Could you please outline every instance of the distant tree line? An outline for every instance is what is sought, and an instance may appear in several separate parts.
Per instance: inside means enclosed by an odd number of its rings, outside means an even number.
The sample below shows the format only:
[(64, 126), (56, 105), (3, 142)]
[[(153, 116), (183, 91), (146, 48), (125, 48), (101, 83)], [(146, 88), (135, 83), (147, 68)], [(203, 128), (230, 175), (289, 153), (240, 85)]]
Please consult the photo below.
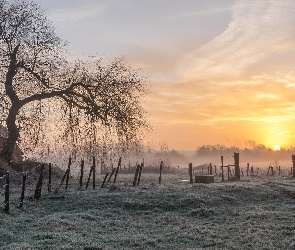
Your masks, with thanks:
[(295, 149), (294, 147), (286, 148), (280, 148), (282, 149), (276, 151), (261, 144), (254, 145), (252, 148), (241, 148), (233, 146), (227, 147), (223, 145), (218, 144), (216, 145), (207, 145), (199, 146), (196, 150), (196, 156), (199, 157), (205, 157), (232, 156), (234, 152), (239, 153), (245, 157), (260, 158), (265, 158), (269, 157), (274, 158), (272, 157), (280, 158), (291, 157), (291, 155), (295, 153)]

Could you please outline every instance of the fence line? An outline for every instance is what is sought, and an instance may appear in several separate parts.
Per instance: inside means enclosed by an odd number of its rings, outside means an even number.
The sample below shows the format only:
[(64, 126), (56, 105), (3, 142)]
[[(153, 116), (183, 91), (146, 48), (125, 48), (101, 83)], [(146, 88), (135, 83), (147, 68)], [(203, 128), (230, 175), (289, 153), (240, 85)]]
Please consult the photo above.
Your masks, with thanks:
[[(84, 163), (83, 159), (80, 166), (81, 172), (79, 183), (69, 183), (69, 180), (71, 168), (71, 158), (69, 158), (69, 163), (61, 182), (51, 180), (51, 164), (49, 164), (48, 182), (44, 182), (43, 175), (43, 171), (45, 167), (45, 163), (38, 165), (26, 172), (16, 172), (8, 173), (0, 177), (0, 187), (2, 186), (2, 191), (0, 190), (0, 196), (5, 195), (4, 206), (5, 212), (9, 212), (9, 208), (10, 202), (15, 202), (16, 200), (20, 200), (19, 207), (21, 208), (24, 202), (25, 192), (35, 192), (35, 194), (31, 196), (36, 199), (41, 198), (41, 194), (46, 188), (49, 194), (52, 187), (55, 191), (59, 191), (63, 187), (65, 192), (69, 188), (77, 187), (81, 189), (82, 185), (84, 170)], [(108, 185), (115, 185), (116, 180), (119, 169), (122, 173), (126, 172), (121, 168), (121, 157), (120, 157), (117, 168), (113, 168), (112, 172), (104, 173), (105, 175), (101, 188)], [(140, 181), (142, 170), (146, 171), (149, 167), (145, 165), (143, 160), (143, 163), (139, 164), (138, 163), (131, 169), (129, 165), (128, 173), (133, 169), (135, 173), (133, 182), (133, 186), (138, 186)], [(95, 157), (93, 157), (93, 162), (90, 168), (89, 176), (85, 188), (86, 190), (92, 178), (93, 189), (95, 189)], [(279, 166), (269, 166), (266, 176), (272, 176), (278, 173), (281, 177), (284, 170)], [(154, 171), (159, 171), (159, 184), (162, 182), (163, 161), (162, 161), (157, 167), (151, 166), (150, 167)], [(190, 170), (186, 173), (190, 178), (190, 183), (194, 183), (192, 175), (197, 173), (201, 169), (197, 169), (190, 164)], [(214, 165), (215, 170), (213, 174), (212, 168), (212, 163), (202, 165), (208, 165), (208, 174), (220, 176), (217, 172), (217, 166)], [(250, 177), (258, 176), (258, 173), (262, 173), (258, 167), (256, 172), (252, 166), (251, 168)], [(14, 198), (10, 200), (9, 194), (19, 193), (21, 198)], [(37, 184), (34, 182), (37, 178), (36, 169), (41, 167)], [(29, 187), (26, 189), (26, 182), (31, 179), (35, 179), (33, 183), (31, 182)], [(246, 176), (243, 170), (246, 166), (245, 164), (243, 167), (239, 166), (241, 172), (241, 176)], [(229, 176), (232, 175), (230, 168), (227, 168), (228, 180), (230, 180)], [(178, 174), (178, 170), (173, 168), (173, 166), (170, 170), (168, 166), (168, 170), (175, 174), (174, 169)], [(290, 173), (288, 170), (284, 172), (289, 176), (292, 175), (293, 168)], [(249, 163), (247, 163), (247, 178), (249, 173)], [(17, 182), (14, 179), (22, 176), (22, 179)], [(113, 175), (115, 176), (113, 182), (110, 182)], [(180, 173), (184, 173), (185, 169), (181, 169)], [(37, 185), (36, 188), (33, 188), (32, 185)], [(202, 169), (202, 174), (204, 174), (203, 167)], [(215, 164), (220, 161), (213, 162)], [(222, 163), (222, 167), (225, 167)], [(233, 166), (232, 164), (227, 166)]]

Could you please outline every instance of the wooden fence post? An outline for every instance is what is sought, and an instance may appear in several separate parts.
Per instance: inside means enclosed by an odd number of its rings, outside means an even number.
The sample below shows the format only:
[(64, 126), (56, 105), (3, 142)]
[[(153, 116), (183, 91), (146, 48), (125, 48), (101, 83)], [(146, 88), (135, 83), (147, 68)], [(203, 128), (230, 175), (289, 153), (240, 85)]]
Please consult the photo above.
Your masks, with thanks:
[(103, 188), (106, 180), (109, 174), (110, 173), (106, 173), (106, 174), (104, 178), (103, 182), (101, 186), (101, 188)]
[(137, 186), (136, 185), (137, 180), (140, 167), (140, 165), (137, 165), (134, 178), (133, 185), (133, 186)]
[(113, 168), (111, 173), (109, 177), (107, 182), (109, 183), (112, 177), (116, 170), (116, 168)]
[(190, 184), (193, 184), (193, 178), (192, 167), (192, 163), (189, 163), (189, 172), (190, 180)]
[(86, 185), (86, 188), (87, 190), (90, 180), (93, 169), (93, 166), (91, 166), (88, 178)]
[(68, 188), (68, 184), (70, 173), (71, 162), (71, 158), (70, 156), (67, 170), (66, 183), (65, 189), (66, 188), (67, 189)]
[(9, 211), (9, 171), (7, 171), (6, 176), (5, 192), (5, 212), (8, 213)]
[(295, 155), (292, 155), (293, 169), (292, 168), (293, 172), (292, 170), (293, 174), (293, 178), (295, 178)]
[(63, 177), (59, 186), (59, 188), (62, 186), (64, 181), (68, 174), (68, 170), (67, 168)]
[(93, 171), (92, 169), (93, 175), (93, 189), (95, 189), (95, 180), (96, 174), (95, 176), (96, 170), (95, 157), (93, 157), (93, 166), (92, 164)]
[(120, 171), (122, 169), (121, 164), (121, 156), (119, 159), (118, 166), (116, 170), (116, 171), (113, 183), (115, 184), (116, 182), (117, 176), (120, 168)]
[(139, 170), (138, 176), (137, 185), (138, 186), (140, 182), (142, 170), (144, 165), (144, 163), (141, 163)]
[(101, 156), (101, 162), (100, 160), (101, 166), (101, 175), (103, 172), (103, 158)]
[(160, 173), (159, 180), (159, 184), (161, 184), (161, 183), (162, 177), (161, 179), (162, 174), (163, 162), (164, 161), (161, 161), (160, 166)]
[(271, 166), (271, 175), (273, 176), (274, 175), (273, 166)]
[(49, 163), (48, 174), (48, 192), (51, 192), (51, 188), (52, 178), (52, 168), (51, 163)]
[(249, 174), (249, 163), (247, 163), (247, 178)]
[(221, 156), (221, 162), (222, 176), (222, 183), (224, 180), (224, 175), (223, 162), (223, 156)]
[(23, 204), (25, 190), (25, 186), (27, 174), (25, 173), (23, 173), (22, 184), (22, 189), (20, 201), (20, 208), (22, 208)]
[(208, 174), (212, 175), (213, 174), (212, 171), (212, 164), (210, 162), (210, 173)]
[(34, 195), (34, 198), (37, 199), (41, 198), (41, 194), (43, 179), (43, 173), (45, 166), (44, 162), (41, 166), (40, 173), (36, 188)]
[(281, 166), (278, 167), (279, 175), (280, 177), (281, 174)]
[(234, 151), (234, 158), (235, 172), (235, 176), (237, 180), (240, 180), (240, 173), (239, 158), (239, 153), (235, 153)]
[(83, 182), (84, 168), (84, 160), (82, 160), (81, 163), (80, 177), (80, 181), (79, 182), (81, 188), (83, 184), (82, 182)]

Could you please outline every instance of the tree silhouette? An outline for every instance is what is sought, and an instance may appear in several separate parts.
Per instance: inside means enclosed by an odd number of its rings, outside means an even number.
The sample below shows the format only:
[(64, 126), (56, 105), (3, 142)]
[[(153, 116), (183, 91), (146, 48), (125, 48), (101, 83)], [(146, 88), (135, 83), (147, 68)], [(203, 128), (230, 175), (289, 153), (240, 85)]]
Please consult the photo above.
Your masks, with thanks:
[(65, 114), (62, 118), (67, 118), (68, 128), (74, 134), (78, 131), (74, 128), (84, 125), (97, 123), (106, 126), (112, 127), (120, 138), (129, 141), (135, 139), (139, 129), (147, 127), (146, 114), (140, 102), (142, 96), (147, 95), (147, 87), (145, 78), (140, 71), (134, 70), (126, 64), (122, 58), (118, 58), (108, 63), (101, 59), (94, 58), (74, 61), (64, 51), (66, 44), (56, 33), (52, 24), (48, 19), (46, 13), (34, 2), (23, 0), (0, 0), (0, 94), (1, 120), (6, 122), (6, 126), (8, 130), (8, 138), (3, 150), (4, 159), (8, 162), (12, 161), (15, 144), (20, 138), (20, 131), (30, 131), (38, 142), (38, 131), (40, 127), (40, 121), (50, 107), (54, 110), (53, 115), (61, 111)]

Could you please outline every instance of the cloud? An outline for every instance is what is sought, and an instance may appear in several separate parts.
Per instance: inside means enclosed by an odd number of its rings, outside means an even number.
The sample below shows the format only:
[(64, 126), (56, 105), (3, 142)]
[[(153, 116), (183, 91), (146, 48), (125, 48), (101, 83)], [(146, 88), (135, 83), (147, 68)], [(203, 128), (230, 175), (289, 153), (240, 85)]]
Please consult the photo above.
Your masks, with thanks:
[(193, 16), (202, 16), (215, 14), (230, 11), (230, 8), (228, 7), (221, 7), (217, 8), (213, 8), (207, 9), (202, 10), (192, 11), (187, 12), (180, 15), (176, 15), (171, 17), (170, 19), (174, 19), (185, 18)]
[(101, 13), (105, 10), (105, 5), (95, 2), (91, 2), (87, 3), (87, 2), (82, 5), (76, 5), (76, 6), (60, 8), (50, 13), (50, 17), (53, 21), (58, 22), (78, 22), (84, 19), (90, 18), (95, 16)]
[(225, 31), (214, 39), (195, 51), (191, 51), (182, 62), (183, 66), (181, 72), (186, 79), (194, 77), (218, 76), (226, 74), (229, 75), (237, 75), (245, 68), (257, 62), (274, 51), (283, 50), (294, 48), (293, 43), (288, 41), (295, 30), (294, 26), (295, 20), (295, 2), (291, 0), (277, 1), (273, 0), (257, 1), (240, 0), (236, 2), (232, 9), (232, 20)]
[(278, 134), (278, 135), (282, 135), (288, 133), (290, 131), (285, 130), (287, 131), (283, 131), (279, 133)]
[[(295, 39), (295, 2), (290, 0), (283, 1), (277, 0), (252, 1), (248, 0), (238, 0), (232, 7), (232, 19), (225, 31), (201, 47), (196, 46), (180, 63), (179, 78), (169, 82), (158, 81), (152, 84), (152, 97), (147, 103), (154, 124), (160, 133), (164, 134), (168, 138), (175, 138), (177, 134), (181, 134), (177, 139), (169, 141), (178, 145), (177, 141), (186, 137), (184, 144), (195, 145), (226, 142), (226, 138), (248, 140), (253, 140), (266, 145), (292, 145), (292, 139), (289, 135), (294, 134), (293, 125), (295, 121), (294, 95), (291, 89), (295, 87), (294, 61), (295, 49), (294, 43)], [(170, 62), (168, 66), (174, 66)]]
[(281, 77), (254, 76), (248, 80), (240, 80), (239, 84), (235, 84), (235, 80), (226, 84), (218, 84), (218, 82), (212, 82), (202, 79), (197, 81), (191, 81), (170, 83), (153, 83), (151, 90), (152, 92), (151, 97), (147, 102), (148, 109), (153, 115), (154, 121), (163, 122), (164, 119), (166, 124), (195, 124), (212, 125), (217, 126), (219, 122), (226, 121), (236, 122), (241, 121), (268, 123), (273, 123), (289, 121), (294, 121), (295, 117), (294, 96), (287, 86), (288, 82), (286, 79), (294, 80), (295, 76), (291, 77), (289, 72), (285, 74), (277, 74)]

